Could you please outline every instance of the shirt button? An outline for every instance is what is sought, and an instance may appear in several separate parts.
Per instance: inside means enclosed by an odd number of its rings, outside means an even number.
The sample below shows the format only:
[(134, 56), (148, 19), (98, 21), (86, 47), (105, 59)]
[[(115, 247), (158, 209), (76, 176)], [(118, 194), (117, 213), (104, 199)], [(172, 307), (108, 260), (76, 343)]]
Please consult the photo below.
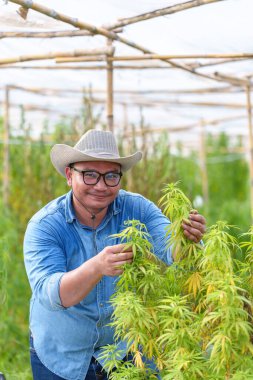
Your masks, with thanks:
[(102, 307), (103, 307), (103, 303), (100, 303), (99, 306)]
[(102, 325), (101, 322), (98, 322), (97, 325), (99, 327), (103, 326)]

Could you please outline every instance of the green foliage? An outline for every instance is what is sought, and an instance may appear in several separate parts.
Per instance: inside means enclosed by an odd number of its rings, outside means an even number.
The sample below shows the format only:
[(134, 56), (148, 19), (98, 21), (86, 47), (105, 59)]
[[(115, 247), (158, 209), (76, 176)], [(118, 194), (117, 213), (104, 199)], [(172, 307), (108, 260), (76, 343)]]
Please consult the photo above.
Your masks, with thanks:
[[(216, 137), (209, 135), (207, 143), (208, 156), (207, 157), (208, 188), (210, 197), (207, 217), (211, 226), (218, 219), (223, 219), (227, 220), (229, 224), (235, 224), (245, 231), (251, 223), (250, 216), (249, 189), (250, 189), (249, 178), (249, 171), (248, 164), (243, 155), (239, 153), (230, 153), (231, 145), (229, 137), (224, 132)], [(243, 148), (240, 139), (238, 139), (237, 143), (233, 145), (232, 150)]]
[(30, 290), (27, 282), (23, 265), (22, 250), (22, 246), (17, 226), (17, 220), (11, 217), (10, 213), (6, 212), (2, 214), (0, 225), (0, 305), (0, 369), (6, 376), (7, 380), (31, 380), (31, 375), (29, 367), (29, 356), (28, 329), (27, 325), (29, 308), (29, 298)]
[[(160, 202), (166, 215), (170, 217), (172, 223), (168, 228), (168, 247), (172, 248), (177, 259), (171, 266), (166, 268), (153, 254), (145, 226), (136, 220), (126, 222), (127, 226), (121, 233), (114, 236), (121, 238), (121, 242), (132, 248), (134, 255), (133, 264), (126, 264), (117, 284), (117, 290), (110, 300), (114, 308), (112, 325), (115, 330), (115, 340), (124, 340), (127, 344), (128, 355), (133, 356), (133, 361), (123, 362), (116, 359), (116, 346), (105, 349), (103, 356), (107, 362), (107, 369), (110, 374), (110, 380), (122, 378), (129, 379), (156, 378), (158, 369), (161, 379), (168, 380), (223, 379), (221, 380), (249, 378), (253, 371), (253, 347), (252, 343), (253, 331), (252, 317), (253, 303), (252, 295), (247, 284), (248, 274), (252, 275), (253, 229), (244, 235), (251, 239), (241, 244), (247, 251), (245, 261), (238, 263), (234, 256), (235, 252), (240, 249), (238, 241), (230, 232), (231, 227), (225, 221), (219, 221), (208, 229), (204, 245), (192, 243), (183, 236), (181, 225), (188, 216), (191, 209), (191, 203), (181, 190), (174, 184), (169, 184), (163, 189), (164, 194)], [(153, 367), (146, 363), (146, 358), (154, 363)]]

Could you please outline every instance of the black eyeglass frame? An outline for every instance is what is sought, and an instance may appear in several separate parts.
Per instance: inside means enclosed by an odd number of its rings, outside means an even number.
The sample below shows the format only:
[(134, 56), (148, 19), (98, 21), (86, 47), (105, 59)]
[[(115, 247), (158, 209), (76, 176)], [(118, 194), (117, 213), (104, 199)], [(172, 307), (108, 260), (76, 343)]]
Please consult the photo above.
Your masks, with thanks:
[[(83, 175), (83, 183), (89, 186), (93, 186), (97, 184), (100, 180), (102, 176), (104, 182), (106, 186), (111, 187), (117, 187), (120, 182), (122, 175), (123, 175), (122, 172), (110, 171), (109, 171), (105, 173), (101, 173), (96, 170), (80, 170), (71, 165), (69, 167), (75, 171)], [(86, 173), (92, 173), (90, 172), (94, 172), (98, 174), (98, 177), (95, 183), (91, 184), (86, 183), (84, 179), (85, 172)], [(119, 179), (117, 184), (113, 185), (108, 185), (106, 181), (106, 175), (109, 174), (115, 174), (119, 175)]]

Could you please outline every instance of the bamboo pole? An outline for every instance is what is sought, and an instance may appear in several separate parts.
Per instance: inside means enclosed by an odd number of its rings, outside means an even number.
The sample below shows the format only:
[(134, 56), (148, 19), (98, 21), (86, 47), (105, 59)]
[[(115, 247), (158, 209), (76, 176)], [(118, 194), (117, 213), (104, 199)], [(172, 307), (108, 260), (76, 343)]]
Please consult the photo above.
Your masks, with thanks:
[[(44, 113), (56, 113), (63, 117), (68, 117), (71, 115), (63, 112), (59, 110), (41, 106), (36, 105), (32, 104), (24, 104), (26, 105), (22, 105), (23, 110), (26, 111), (32, 112), (34, 111), (38, 112), (37, 111)], [(13, 108), (17, 108), (19, 109), (21, 105), (16, 103), (10, 103), (9, 101), (8, 108), (8, 109)], [(5, 107), (5, 103), (7, 102), (0, 102), (0, 105), (3, 105), (4, 109)], [(10, 91), (10, 88), (9, 89)]]
[(249, 143), (250, 163), (250, 197), (251, 217), (251, 223), (253, 223), (253, 138), (252, 119), (252, 115), (251, 96), (251, 88), (250, 81), (246, 87), (247, 109), (248, 121), (249, 139)]
[[(129, 134), (127, 133), (131, 134), (131, 126), (129, 125), (128, 110), (128, 106), (126, 103), (122, 103), (123, 109), (123, 136)], [(126, 156), (130, 156), (132, 153), (132, 140), (130, 139), (126, 139), (125, 141), (124, 139), (125, 145), (125, 150), (124, 152)], [(133, 191), (133, 172), (131, 169), (127, 177), (127, 187), (129, 191)]]
[[(74, 65), (68, 65), (52, 66), (54, 65), (48, 66), (20, 66), (2, 65), (0, 64), (1, 65), (0, 69), (17, 69), (28, 70), (26, 69), (33, 70), (88, 70), (92, 71), (107, 70), (107, 66), (103, 65), (85, 65), (80, 66)], [(147, 66), (147, 65), (143, 66), (139, 65), (114, 65), (115, 70), (127, 70), (132, 69), (130, 70), (152, 69), (170, 69), (173, 67), (167, 66), (151, 65)]]
[(200, 123), (201, 128), (200, 135), (200, 167), (202, 183), (202, 191), (204, 203), (205, 207), (208, 207), (209, 201), (208, 182), (208, 177), (206, 159), (206, 142), (205, 129), (206, 123), (202, 121)]
[[(176, 106), (174, 107), (185, 105), (183, 106), (204, 107), (219, 107), (237, 109), (245, 109), (245, 104), (241, 103), (237, 103), (209, 102), (194, 101), (190, 102), (184, 101), (180, 101), (176, 99), (169, 100), (153, 99), (145, 100), (147, 99), (137, 99), (135, 98), (130, 101), (126, 102), (129, 104), (133, 103), (131, 104), (138, 106), (153, 107), (158, 107), (170, 105), (171, 106)], [(104, 99), (98, 98), (93, 98), (93, 102), (96, 103), (104, 103), (105, 101)]]
[(55, 63), (66, 63), (83, 62), (105, 62), (106, 60), (106, 56), (104, 55), (99, 56), (99, 55), (97, 56), (91, 56), (87, 57), (87, 56), (82, 57), (68, 58), (57, 58), (55, 59)]
[[(199, 121), (197, 122), (186, 125), (182, 125), (174, 127), (168, 126), (149, 128), (145, 130), (145, 133), (160, 133), (165, 131), (174, 132), (184, 132), (191, 129), (199, 127), (200, 123)], [(213, 126), (217, 125), (221, 123), (239, 120), (246, 118), (246, 115), (235, 115), (237, 116), (232, 116), (216, 119), (201, 120), (201, 125), (205, 126), (209, 125), (209, 126), (213, 125)], [(135, 132), (136, 136), (142, 135), (143, 131), (136, 129)], [(123, 136), (127, 138), (131, 137), (131, 133), (130, 133)]]
[(227, 75), (228, 74), (224, 74), (217, 72), (214, 73), (215, 77), (219, 78), (224, 81), (236, 86), (242, 86), (247, 87), (249, 84), (249, 80), (239, 78)]
[(105, 55), (113, 53), (112, 52), (112, 50), (108, 48), (109, 49), (105, 49), (99, 48), (101, 49), (85, 50), (75, 50), (71, 52), (50, 52), (45, 54), (31, 55), (27, 55), (9, 58), (4, 58), (0, 59), (0, 65), (5, 65), (7, 64), (23, 62), (37, 60), (43, 60), (52, 59), (60, 57), (66, 57), (87, 56), (91, 56), (105, 54)]
[[(122, 27), (131, 24), (146, 20), (157, 17), (163, 16), (190, 9), (198, 6), (205, 5), (224, 0), (194, 0), (192, 1), (188, 1), (184, 3), (178, 4), (161, 9), (150, 12), (129, 18), (125, 18), (121, 19), (116, 23), (112, 26), (117, 27)], [(109, 27), (110, 29), (110, 24)]]
[(220, 58), (216, 60), (211, 60), (207, 62), (203, 63), (204, 62), (194, 62), (189, 64), (189, 66), (193, 69), (203, 68), (204, 67), (215, 66), (223, 64), (235, 62), (247, 60), (251, 59), (250, 57), (246, 57), (244, 58), (230, 58), (222, 59)]
[(10, 134), (9, 113), (9, 102), (10, 90), (8, 86), (6, 86), (5, 91), (4, 111), (3, 138), (3, 145), (4, 143), (3, 152), (3, 185), (2, 189), (3, 193), (3, 205), (4, 207), (8, 207), (9, 201), (9, 181), (10, 159), (9, 144)]
[[(138, 90), (134, 90), (116, 89), (115, 88), (114, 93), (138, 95), (151, 94), (195, 94), (216, 93), (228, 93), (242, 91), (242, 90), (236, 87), (229, 85), (225, 85), (227, 86), (219, 87), (211, 87), (192, 89), (173, 89), (170, 90), (166, 89), (156, 89)], [(94, 93), (105, 93), (105, 90), (101, 89), (93, 89)]]
[[(94, 34), (99, 34), (110, 39), (118, 41), (126, 45), (143, 52), (145, 54), (153, 54), (155, 53), (146, 48), (127, 39), (120, 36), (113, 32), (101, 27), (95, 27), (95, 26), (79, 20), (76, 18), (70, 17), (55, 11), (55, 10), (45, 7), (31, 0), (8, 0), (26, 8), (30, 8), (38, 12), (46, 15), (57, 20), (67, 23), (77, 28), (84, 29), (89, 31)], [(189, 66), (181, 64), (171, 60), (163, 60), (171, 65), (176, 68), (181, 69), (192, 74), (196, 75), (200, 77), (218, 81), (221, 81), (221, 79), (215, 76), (202, 73), (198, 72), (194, 70)], [(199, 2), (206, 1), (210, 2), (219, 1), (225, 1), (223, 0), (197, 0), (199, 4)]]
[[(128, 105), (126, 103), (122, 103), (123, 109), (123, 135), (127, 135), (129, 132), (131, 135), (131, 131), (129, 131), (129, 127), (128, 110)], [(126, 156), (130, 155), (132, 154), (131, 149), (131, 144), (129, 139), (127, 139), (126, 150)]]
[[(37, 66), (31, 65), (27, 66), (21, 65), (16, 66), (3, 64), (3, 66), (0, 62), (0, 69), (23, 70), (76, 70), (76, 71), (80, 70), (95, 71), (106, 70), (108, 66), (96, 65), (89, 66), (87, 65), (62, 65), (58, 66), (50, 65), (42, 65), (44, 66), (36, 65)], [(120, 65), (114, 65), (114, 70), (125, 70), (129, 69), (133, 70), (148, 69), (172, 69), (171, 65), (167, 67), (163, 66), (153, 65), (148, 66)], [(180, 93), (194, 93), (194, 90), (174, 90), (169, 92)], [(242, 84), (236, 81), (228, 79), (223, 80), (229, 83), (237, 86), (241, 86)], [(196, 91), (200, 94), (201, 89)], [(223, 92), (223, 88), (219, 91)], [(237, 90), (233, 89), (233, 93)], [(204, 89), (203, 92), (207, 92)], [(223, 81), (221, 78), (220, 81)], [(229, 88), (232, 90), (232, 87)], [(210, 91), (211, 93), (211, 88)]]
[(176, 100), (178, 99), (172, 100), (159, 100), (153, 99), (148, 101), (135, 99), (134, 102), (136, 103), (134, 104), (145, 105), (149, 107), (152, 106), (163, 105), (170, 104), (168, 105), (179, 106), (183, 105), (186, 106), (209, 107), (220, 107), (236, 109), (243, 109), (245, 108), (245, 104), (241, 103), (230, 103), (218, 102), (214, 102), (208, 101), (210, 102), (192, 101), (191, 102)]
[(147, 154), (146, 139), (146, 129), (144, 123), (143, 109), (141, 105), (139, 108), (140, 116), (139, 128), (141, 137), (141, 145), (140, 149), (143, 155), (142, 158), (144, 166), (145, 169), (146, 163)]
[[(107, 124), (110, 131), (113, 132), (113, 84), (113, 61), (109, 59), (112, 57), (108, 56), (107, 59), (107, 102), (106, 100), (107, 108)], [(107, 46), (112, 49), (112, 39), (107, 39)]]
[[(159, 60), (182, 59), (223, 59), (221, 63), (226, 63), (232, 60), (253, 59), (253, 53), (224, 53), (222, 54), (165, 54), (167, 55), (153, 54), (135, 55), (117, 56), (109, 57), (108, 60), (115, 61), (133, 61), (154, 60)], [(74, 58), (59, 58), (56, 63), (65, 62), (82, 62), (82, 57), (78, 57)], [(219, 63), (219, 61), (215, 61), (215, 65)], [(201, 64), (200, 65), (201, 68)]]
[(65, 93), (76, 94), (81, 94), (82, 92), (82, 90), (74, 89), (61, 89), (41, 87), (35, 88), (37, 87), (28, 87), (13, 85), (9, 85), (9, 88), (12, 90), (23, 91), (32, 93), (40, 95), (46, 95), (46, 96), (51, 95), (53, 96), (60, 95), (63, 96), (61, 95)]
[(151, 60), (161, 60), (182, 59), (196, 59), (200, 58), (205, 59), (215, 59), (219, 58), (221, 59), (225, 58), (228, 59), (232, 59), (253, 58), (253, 53), (226, 53), (220, 54), (216, 53), (218, 54), (169, 54), (165, 55), (155, 54), (133, 55), (119, 56), (115, 56), (111, 58), (108, 58), (114, 61), (128, 61)]
[[(114, 89), (114, 93), (119, 94), (142, 95), (149, 94), (147, 95), (154, 94), (193, 94), (216, 93), (226, 93), (242, 91), (242, 89), (238, 87), (230, 86), (222, 87), (211, 87), (195, 89), (185, 89), (179, 90), (175, 89), (175, 90), (160, 89), (134, 90), (118, 89)], [(61, 95), (65, 93), (69, 93), (82, 94), (84, 89), (59, 88), (35, 87), (28, 87), (17, 85), (9, 85), (10, 90), (17, 90), (30, 92), (41, 95)], [(103, 89), (93, 89), (93, 94), (98, 93), (105, 94), (107, 90)]]
[[(220, 65), (223, 64), (241, 61), (252, 59), (248, 57), (245, 58), (232, 58), (222, 59), (220, 58), (211, 60), (205, 63), (196, 61), (194, 62), (188, 63), (188, 66), (193, 70), (197, 70), (195, 69), (201, 68)], [(69, 63), (99, 61), (104, 61), (107, 59), (106, 58), (102, 56), (101, 57), (97, 56), (99, 57), (94, 57), (86, 58), (88, 57), (64, 58), (59, 58), (54, 61), (57, 63)], [(164, 68), (169, 67), (167, 68), (171, 68), (173, 67), (165, 66), (159, 66), (159, 69), (160, 68)], [(143, 66), (144, 69), (147, 66)], [(158, 68), (158, 66), (155, 66), (155, 68)]]
[(89, 32), (85, 30), (80, 30), (79, 29), (75, 30), (53, 31), (41, 32), (29, 31), (25, 32), (15, 31), (5, 31), (0, 32), (0, 39), (7, 38), (51, 38), (64, 37), (85, 36), (89, 36), (93, 35)]

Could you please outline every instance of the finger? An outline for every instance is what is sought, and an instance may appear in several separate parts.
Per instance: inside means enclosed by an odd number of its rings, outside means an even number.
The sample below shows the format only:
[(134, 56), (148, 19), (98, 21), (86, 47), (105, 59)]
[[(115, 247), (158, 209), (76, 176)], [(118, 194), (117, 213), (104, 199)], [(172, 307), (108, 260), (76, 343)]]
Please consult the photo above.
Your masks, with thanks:
[(197, 243), (202, 239), (198, 239), (194, 234), (191, 234), (188, 230), (184, 230), (183, 232), (186, 237), (192, 241), (196, 243)]
[(123, 268), (125, 264), (129, 264), (132, 263), (132, 260), (126, 260), (128, 261), (123, 261), (114, 263), (115, 267), (115, 268), (119, 269), (123, 269), (122, 266)]
[(198, 229), (193, 227), (194, 226), (184, 225), (183, 226), (184, 232), (192, 236), (195, 236), (198, 241), (200, 241), (203, 236), (203, 232), (202, 231)]
[(106, 248), (110, 249), (110, 252), (115, 253), (125, 252), (123, 251), (126, 249), (130, 250), (129, 249), (129, 247), (125, 244), (116, 244), (118, 245), (111, 246)]
[(191, 221), (195, 221), (205, 225), (206, 224), (206, 220), (205, 219), (202, 215), (198, 214), (191, 214), (190, 212), (189, 217), (189, 218)]
[(196, 209), (192, 209), (190, 212), (190, 214), (198, 214), (198, 211)]
[(118, 262), (123, 261), (132, 260), (133, 256), (133, 252), (129, 251), (128, 252), (120, 253), (116, 254), (118, 255), (113, 254), (112, 258), (111, 256), (111, 261), (114, 262)]
[(193, 221), (192, 220), (190, 225), (185, 223), (183, 223), (184, 228), (190, 230), (192, 228), (201, 232), (201, 234), (204, 234), (206, 229), (206, 226), (203, 224), (199, 222)]
[(112, 277), (114, 276), (118, 276), (122, 274), (123, 272), (123, 270), (121, 269), (116, 269), (112, 271), (111, 274), (108, 275)]
[(186, 219), (183, 219), (182, 226), (184, 229), (188, 229), (188, 230), (192, 228), (199, 230), (202, 233), (204, 233), (206, 228), (205, 224), (202, 223), (197, 221), (191, 220), (190, 221)]

